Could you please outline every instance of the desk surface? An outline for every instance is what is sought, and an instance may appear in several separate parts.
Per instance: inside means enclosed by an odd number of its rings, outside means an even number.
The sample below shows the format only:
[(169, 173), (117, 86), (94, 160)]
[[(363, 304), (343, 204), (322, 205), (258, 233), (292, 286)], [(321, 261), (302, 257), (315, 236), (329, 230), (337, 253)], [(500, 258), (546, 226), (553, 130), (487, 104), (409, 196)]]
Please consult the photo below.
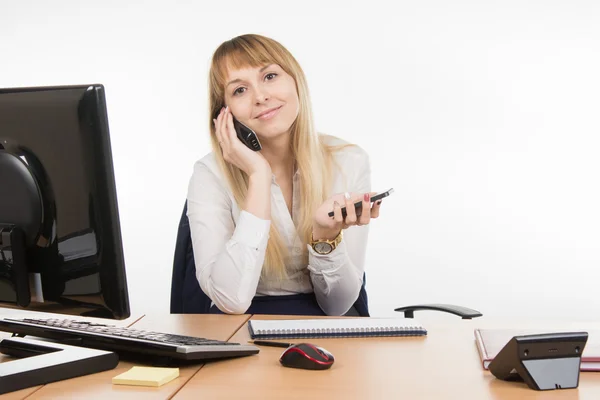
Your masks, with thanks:
[[(429, 333), (427, 337), (397, 338), (375, 338), (315, 339), (310, 341), (323, 347), (335, 354), (336, 362), (329, 371), (308, 371), (281, 367), (278, 360), (283, 348), (263, 347), (258, 355), (181, 368), (179, 378), (159, 388), (111, 385), (111, 378), (130, 368), (132, 364), (123, 361), (113, 370), (24, 390), (0, 396), (0, 400), (33, 399), (111, 398), (186, 399), (240, 398), (251, 399), (308, 398), (325, 399), (338, 398), (361, 399), (380, 398), (441, 399), (452, 398), (495, 399), (600, 399), (600, 373), (581, 373), (579, 388), (559, 391), (533, 391), (523, 383), (499, 381), (482, 369), (474, 340), (473, 329), (478, 328), (525, 328), (567, 330), (600, 330), (600, 324), (584, 324), (552, 322), (519, 324), (481, 318), (466, 322), (457, 318), (441, 322), (421, 319)], [(146, 316), (134, 324), (136, 328), (207, 337), (244, 343), (249, 339), (247, 324), (249, 316), (203, 315), (169, 315), (165, 316)], [(273, 316), (254, 316), (255, 319), (286, 318)]]
[[(8, 307), (4, 302), (2, 305), (2, 317), (11, 318), (31, 318), (35, 317), (44, 318), (71, 318), (61, 314), (46, 313), (26, 310), (16, 307)], [(36, 386), (13, 392), (2, 395), (0, 395), (0, 400), (14, 400), (26, 398), (43, 387), (42, 385)], [(132, 315), (131, 317), (124, 320), (109, 322), (113, 325), (120, 326), (131, 326), (142, 318), (144, 315)], [(0, 363), (13, 361), (14, 359), (3, 354), (0, 354)], [(0, 340), (12, 336), (8, 333), (4, 332), (0, 332)], [(89, 320), (93, 320), (102, 323), (106, 323), (106, 320), (91, 318), (86, 318)]]
[[(325, 348), (334, 354), (336, 361), (331, 369), (323, 371), (310, 371), (280, 367), (278, 359), (282, 352), (282, 348), (262, 347), (259, 355), (206, 365), (199, 374), (195, 375), (175, 396), (175, 400), (203, 398), (285, 399), (331, 399), (335, 398), (354, 399), (401, 398), (416, 399), (529, 399), (550, 398), (573, 399), (600, 399), (600, 373), (581, 373), (579, 389), (559, 391), (540, 392), (529, 389), (524, 383), (507, 382), (498, 380), (482, 369), (474, 340), (474, 328), (495, 326), (513, 328), (517, 325), (487, 323), (483, 319), (468, 321), (457, 319), (442, 323), (424, 323), (428, 331), (428, 337), (382, 338), (314, 339), (309, 341)], [(250, 338), (246, 325), (233, 336), (232, 341), (245, 342)], [(582, 325), (558, 324), (549, 328), (578, 329)], [(268, 316), (256, 316), (252, 319), (271, 319), (280, 317)], [(543, 328), (544, 325), (527, 324), (533, 328)]]
[[(202, 364), (180, 367), (180, 376), (174, 380), (158, 388), (148, 387), (116, 385), (112, 385), (112, 378), (128, 370), (133, 366), (137, 364), (121, 361), (115, 369), (94, 374), (48, 384), (41, 387), (30, 388), (0, 396), (0, 400), (13, 400), (26, 398), (30, 400), (47, 399), (76, 399), (80, 398), (93, 399), (169, 399), (196, 373), (202, 368)], [(185, 335), (211, 338), (226, 341), (251, 317), (247, 315), (166, 315), (164, 316), (145, 316), (134, 323), (136, 329), (150, 330), (175, 333)]]

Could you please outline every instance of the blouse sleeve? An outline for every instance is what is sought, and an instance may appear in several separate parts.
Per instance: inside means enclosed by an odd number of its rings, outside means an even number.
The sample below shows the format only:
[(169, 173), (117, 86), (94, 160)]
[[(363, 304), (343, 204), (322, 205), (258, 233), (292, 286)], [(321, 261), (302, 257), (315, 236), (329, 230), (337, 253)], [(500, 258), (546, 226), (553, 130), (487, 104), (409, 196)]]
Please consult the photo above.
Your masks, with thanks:
[(188, 190), (188, 215), (196, 269), (196, 274), (200, 287), (221, 311), (232, 314), (244, 314), (249, 307), (256, 292), (260, 277), (268, 240), (271, 221), (261, 219), (250, 213), (242, 210), (236, 227), (232, 214), (232, 201), (216, 175), (205, 165), (199, 162), (195, 166)]
[[(343, 315), (349, 310), (357, 299), (363, 282), (367, 241), (369, 229), (369, 225), (348, 227), (343, 233), (343, 239), (334, 251), (326, 255), (317, 254), (308, 244), (309, 262), (308, 267), (317, 300), (320, 306), (327, 315)], [(349, 182), (348, 191), (356, 193), (366, 193), (371, 191), (371, 175), (369, 157), (362, 149), (358, 152), (351, 155), (355, 157), (349, 165), (355, 165), (354, 179)]]

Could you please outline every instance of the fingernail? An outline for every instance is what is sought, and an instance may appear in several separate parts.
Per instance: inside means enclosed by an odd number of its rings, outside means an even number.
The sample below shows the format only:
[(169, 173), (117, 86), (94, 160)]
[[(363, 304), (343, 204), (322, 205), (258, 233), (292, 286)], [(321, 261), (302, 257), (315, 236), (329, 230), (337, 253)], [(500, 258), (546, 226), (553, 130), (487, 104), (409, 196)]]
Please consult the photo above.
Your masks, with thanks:
[(381, 205), (382, 201), (383, 200), (379, 200), (378, 202), (377, 200), (377, 205)]
[(225, 110), (228, 111), (228, 106), (227, 107), (226, 105)]
[(340, 206), (340, 204), (336, 201), (334, 201), (334, 208), (336, 206)]
[(369, 202), (370, 198), (370, 194), (369, 193), (365, 193), (364, 196), (364, 200), (365, 202)]

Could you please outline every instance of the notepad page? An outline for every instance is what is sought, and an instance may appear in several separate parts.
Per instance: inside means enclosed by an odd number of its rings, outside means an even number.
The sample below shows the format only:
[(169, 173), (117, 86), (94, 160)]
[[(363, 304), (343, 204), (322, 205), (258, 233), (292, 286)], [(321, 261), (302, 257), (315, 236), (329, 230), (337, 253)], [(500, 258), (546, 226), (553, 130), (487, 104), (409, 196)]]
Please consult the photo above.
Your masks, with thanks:
[(345, 331), (356, 332), (373, 330), (390, 331), (392, 332), (406, 330), (422, 330), (424, 329), (420, 323), (414, 319), (410, 318), (339, 318), (337, 319), (271, 320), (250, 320), (253, 329), (256, 334), (275, 333), (283, 331), (315, 333), (321, 332), (328, 332)]

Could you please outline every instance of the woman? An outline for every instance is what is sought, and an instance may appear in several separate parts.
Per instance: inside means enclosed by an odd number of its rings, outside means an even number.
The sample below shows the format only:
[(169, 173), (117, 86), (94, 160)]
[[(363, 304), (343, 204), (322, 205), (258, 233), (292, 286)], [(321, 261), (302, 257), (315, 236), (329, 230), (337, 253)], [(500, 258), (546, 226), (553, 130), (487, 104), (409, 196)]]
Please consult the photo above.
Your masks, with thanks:
[[(196, 276), (202, 289), (214, 303), (210, 311), (234, 314), (251, 313), (279, 313), (313, 315), (357, 315), (352, 306), (358, 297), (362, 282), (369, 220), (378, 217), (380, 205), (370, 203), (370, 168), (367, 154), (360, 148), (330, 136), (320, 135), (314, 130), (308, 90), (303, 71), (290, 53), (277, 41), (258, 35), (243, 35), (222, 43), (214, 53), (209, 74), (209, 97), (211, 121), (210, 132), (213, 151), (195, 164), (188, 192), (188, 215), (196, 265)], [(257, 133), (262, 149), (256, 152), (248, 148), (237, 138), (233, 122), (233, 117)], [(362, 213), (357, 217), (353, 203), (362, 200)], [(343, 218), (341, 208), (345, 206), (348, 214)], [(327, 216), (333, 209), (334, 217)]]

